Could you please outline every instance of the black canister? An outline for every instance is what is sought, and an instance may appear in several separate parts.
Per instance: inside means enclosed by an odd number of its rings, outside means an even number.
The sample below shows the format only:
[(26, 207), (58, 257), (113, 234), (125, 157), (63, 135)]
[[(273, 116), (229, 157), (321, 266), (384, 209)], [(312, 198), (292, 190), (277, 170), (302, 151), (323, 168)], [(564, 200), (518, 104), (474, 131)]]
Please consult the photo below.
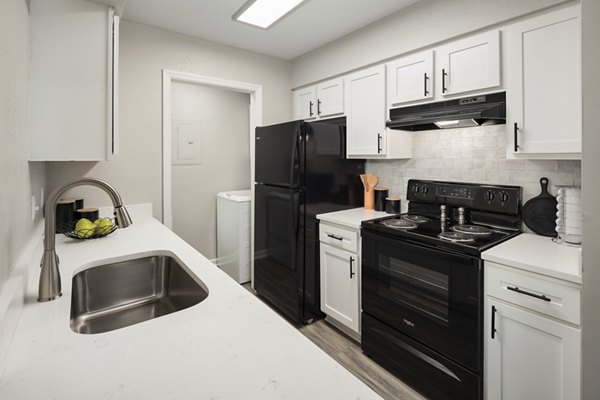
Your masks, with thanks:
[(401, 199), (398, 197), (387, 197), (385, 203), (386, 203), (385, 212), (389, 214), (398, 214), (400, 213), (401, 205)]
[(80, 219), (85, 218), (93, 222), (99, 218), (99, 212), (98, 208), (82, 208), (84, 209), (80, 209), (76, 210), (76, 220)]
[(375, 198), (375, 210), (378, 211), (385, 211), (385, 199), (388, 197), (389, 193), (387, 188), (380, 188), (376, 187), (374, 188)]
[(62, 233), (70, 231), (74, 222), (75, 217), (76, 203), (74, 199), (62, 199), (57, 202), (56, 209), (56, 218), (55, 233)]

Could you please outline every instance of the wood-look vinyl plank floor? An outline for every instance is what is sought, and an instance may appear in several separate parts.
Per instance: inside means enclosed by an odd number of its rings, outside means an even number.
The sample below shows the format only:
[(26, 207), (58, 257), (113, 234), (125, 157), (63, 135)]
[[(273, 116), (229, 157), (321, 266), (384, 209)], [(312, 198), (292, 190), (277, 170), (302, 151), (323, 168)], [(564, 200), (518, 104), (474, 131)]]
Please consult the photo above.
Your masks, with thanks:
[[(362, 353), (360, 345), (324, 320), (318, 320), (312, 324), (300, 326), (294, 325), (303, 334), (335, 360), (371, 388), (382, 397), (387, 400), (424, 400), (427, 399), (384, 369), (371, 359)], [(244, 287), (254, 294), (248, 282)]]

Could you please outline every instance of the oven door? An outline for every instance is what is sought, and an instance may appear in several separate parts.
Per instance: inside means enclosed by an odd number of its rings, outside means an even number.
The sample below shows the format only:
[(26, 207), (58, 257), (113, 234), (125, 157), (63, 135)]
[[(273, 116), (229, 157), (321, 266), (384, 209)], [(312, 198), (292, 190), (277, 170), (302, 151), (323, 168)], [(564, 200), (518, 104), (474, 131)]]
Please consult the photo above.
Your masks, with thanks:
[(481, 329), (480, 324), (482, 292), (482, 263), (480, 259), (437, 249), (401, 240), (362, 229), (362, 302), (363, 312), (400, 331), (471, 370), (477, 372), (481, 370)]

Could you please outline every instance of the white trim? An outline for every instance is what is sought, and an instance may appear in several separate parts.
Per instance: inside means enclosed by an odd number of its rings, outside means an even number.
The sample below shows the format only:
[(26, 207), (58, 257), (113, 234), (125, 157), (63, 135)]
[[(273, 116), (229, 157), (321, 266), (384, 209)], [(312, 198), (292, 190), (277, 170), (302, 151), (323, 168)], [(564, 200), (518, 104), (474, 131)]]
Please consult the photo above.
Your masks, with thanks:
[[(251, 189), (251, 209), (254, 210), (254, 179), (255, 171), (254, 167), (255, 147), (255, 128), (262, 125), (262, 85), (216, 78), (171, 70), (163, 69), (163, 89), (162, 100), (163, 132), (163, 166), (162, 170), (163, 190), (162, 223), (172, 230), (172, 167), (171, 163), (172, 151), (171, 103), (172, 99), (172, 82), (207, 85), (213, 86), (238, 92), (250, 94), (250, 119), (249, 123), (251, 175), (249, 184)], [(254, 215), (251, 211), (251, 270), (253, 283)]]

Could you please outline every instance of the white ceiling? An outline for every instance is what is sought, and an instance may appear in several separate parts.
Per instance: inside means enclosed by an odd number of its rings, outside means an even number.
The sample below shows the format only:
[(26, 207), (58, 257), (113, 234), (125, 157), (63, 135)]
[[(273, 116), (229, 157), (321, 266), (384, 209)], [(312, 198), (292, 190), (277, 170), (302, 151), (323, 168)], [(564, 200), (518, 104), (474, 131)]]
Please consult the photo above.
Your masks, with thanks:
[(124, 19), (256, 52), (286, 59), (292, 59), (384, 17), (419, 0), (308, 0), (267, 30), (257, 28), (231, 20), (233, 15), (247, 0), (127, 0), (125, 4)]

